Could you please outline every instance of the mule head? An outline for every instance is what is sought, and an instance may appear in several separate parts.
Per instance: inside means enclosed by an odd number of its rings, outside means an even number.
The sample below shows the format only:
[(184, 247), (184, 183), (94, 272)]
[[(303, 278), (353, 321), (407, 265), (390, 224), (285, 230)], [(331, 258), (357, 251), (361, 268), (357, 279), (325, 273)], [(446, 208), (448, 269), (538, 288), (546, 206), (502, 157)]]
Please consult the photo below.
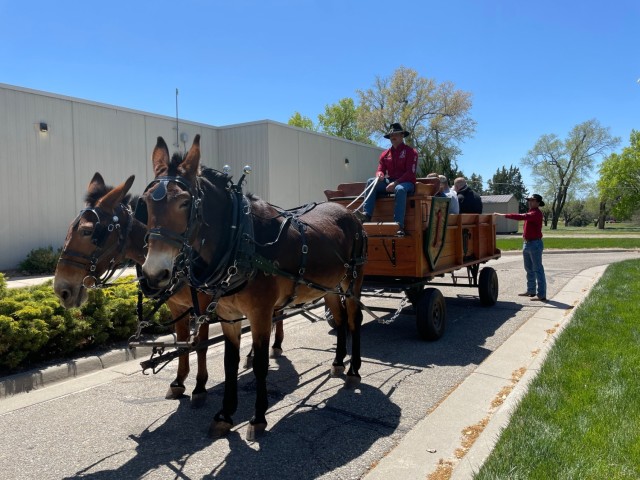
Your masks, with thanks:
[(100, 278), (111, 268), (124, 263), (124, 248), (119, 248), (120, 244), (124, 247), (124, 228), (131, 220), (129, 211), (122, 203), (133, 183), (135, 177), (131, 176), (124, 182), (115, 188), (107, 187), (101, 175), (96, 173), (89, 184), (85, 198), (86, 202), (85, 206), (69, 226), (64, 246), (55, 271), (53, 288), (61, 303), (65, 308), (80, 307), (88, 298), (87, 289), (97, 285)]
[(146, 204), (148, 237), (147, 242), (148, 249), (146, 259), (142, 267), (142, 272), (151, 288), (164, 288), (168, 286), (173, 276), (175, 259), (192, 240), (194, 229), (198, 227), (196, 218), (198, 205), (197, 177), (200, 163), (200, 136), (196, 135), (189, 151), (183, 158), (175, 153), (171, 159), (165, 141), (159, 136), (152, 154), (152, 161), (155, 177), (140, 199)]

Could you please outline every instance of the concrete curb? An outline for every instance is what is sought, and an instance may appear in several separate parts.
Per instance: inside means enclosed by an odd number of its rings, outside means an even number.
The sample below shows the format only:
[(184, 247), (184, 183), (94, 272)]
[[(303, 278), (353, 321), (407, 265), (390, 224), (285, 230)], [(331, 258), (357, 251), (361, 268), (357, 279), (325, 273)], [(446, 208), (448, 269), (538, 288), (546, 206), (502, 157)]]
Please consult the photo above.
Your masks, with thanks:
[(122, 348), (109, 351), (102, 354), (83, 357), (47, 367), (40, 370), (33, 370), (16, 374), (3, 378), (0, 382), (0, 399), (22, 393), (27, 393), (37, 389), (47, 387), (59, 382), (78, 377), (122, 363), (137, 359), (141, 353), (127, 348)]

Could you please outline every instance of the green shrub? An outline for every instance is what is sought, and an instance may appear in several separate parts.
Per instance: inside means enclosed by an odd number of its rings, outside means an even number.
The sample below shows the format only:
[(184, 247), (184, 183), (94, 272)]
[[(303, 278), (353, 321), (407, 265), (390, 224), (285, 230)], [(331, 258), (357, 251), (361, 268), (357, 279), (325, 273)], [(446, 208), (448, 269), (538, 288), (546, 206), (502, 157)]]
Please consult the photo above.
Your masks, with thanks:
[[(68, 357), (86, 350), (126, 340), (135, 333), (137, 326), (137, 285), (133, 283), (119, 284), (106, 289), (90, 290), (88, 302), (80, 308), (64, 309), (60, 304), (52, 289), (52, 281), (37, 286), (4, 290), (4, 297), (0, 296), (0, 370), (8, 370), (8, 374), (17, 369), (28, 367), (36, 362)], [(156, 325), (168, 322), (171, 316), (167, 306), (163, 305), (153, 318)], [(144, 310), (146, 314), (150, 313), (151, 304), (145, 303)], [(167, 330), (157, 327), (151, 331), (155, 333)]]
[(0, 299), (1, 299), (5, 296), (7, 288), (6, 287), (6, 280), (3, 273), (0, 273)]
[(32, 250), (27, 256), (19, 265), (20, 270), (32, 274), (54, 274), (58, 259), (61, 254), (62, 249), (60, 248), (54, 251), (53, 247), (50, 246), (46, 248), (40, 248)]

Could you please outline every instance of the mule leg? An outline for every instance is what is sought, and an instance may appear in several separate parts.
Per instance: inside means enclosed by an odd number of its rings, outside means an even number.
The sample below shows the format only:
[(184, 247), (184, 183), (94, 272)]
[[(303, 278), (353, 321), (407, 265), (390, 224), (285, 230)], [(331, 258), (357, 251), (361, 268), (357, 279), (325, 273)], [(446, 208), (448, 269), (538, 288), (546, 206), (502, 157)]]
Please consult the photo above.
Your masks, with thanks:
[(325, 298), (325, 303), (332, 313), (336, 326), (337, 339), (336, 350), (336, 354), (331, 369), (330, 375), (333, 377), (337, 377), (343, 374), (345, 369), (344, 362), (347, 353), (346, 346), (346, 328), (347, 326), (345, 320), (346, 312), (342, 304), (340, 297), (336, 295), (327, 295)]
[[(199, 408), (203, 406), (207, 398), (206, 383), (208, 379), (207, 360), (206, 356), (208, 348), (207, 347), (197, 350), (197, 363), (196, 386), (192, 392), (191, 401), (192, 408)], [(209, 323), (204, 323), (199, 328), (197, 342), (207, 342), (209, 335)]]
[(352, 299), (347, 299), (347, 306), (349, 329), (351, 335), (352, 343), (350, 367), (347, 373), (347, 377), (345, 383), (345, 388), (355, 388), (361, 383), (361, 377), (358, 372), (361, 366), (361, 328), (363, 317), (362, 310), (356, 301)]
[(252, 337), (253, 341), (254, 357), (253, 370), (256, 382), (256, 397), (254, 415), (250, 421), (247, 431), (247, 440), (252, 441), (261, 435), (265, 430), (267, 426), (266, 413), (268, 406), (267, 385), (266, 381), (269, 363), (269, 348), (271, 325), (271, 314), (264, 315), (260, 312), (250, 317)]
[(221, 324), (225, 339), (224, 366), (225, 375), (223, 403), (222, 409), (215, 414), (214, 419), (210, 427), (209, 432), (210, 436), (219, 437), (226, 435), (233, 426), (232, 415), (236, 412), (238, 403), (238, 375), (240, 356), (239, 352), (240, 348), (241, 322), (230, 324), (223, 322)]
[[(178, 368), (176, 377), (170, 385), (165, 397), (167, 399), (179, 399), (184, 395), (185, 389), (184, 382), (188, 375), (190, 370), (189, 363), (189, 355), (185, 354), (178, 358)], [(189, 334), (189, 315), (185, 317), (175, 324), (175, 329), (177, 341), (186, 341)], [(177, 318), (182, 312), (177, 310), (177, 307), (169, 306), (173, 318)]]
[(282, 344), (284, 337), (283, 320), (279, 320), (281, 321), (275, 322), (275, 337), (274, 342), (271, 348), (271, 357), (276, 358), (280, 357), (283, 353)]

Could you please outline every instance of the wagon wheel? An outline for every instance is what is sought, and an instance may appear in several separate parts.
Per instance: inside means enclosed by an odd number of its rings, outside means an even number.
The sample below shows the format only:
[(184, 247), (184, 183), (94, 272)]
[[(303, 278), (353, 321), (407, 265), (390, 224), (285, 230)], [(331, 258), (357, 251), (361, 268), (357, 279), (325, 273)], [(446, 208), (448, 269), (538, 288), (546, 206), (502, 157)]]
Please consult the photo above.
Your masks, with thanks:
[(446, 306), (444, 298), (439, 290), (435, 288), (427, 288), (419, 300), (416, 305), (416, 323), (419, 335), (422, 339), (431, 341), (439, 339), (444, 334), (446, 323)]
[(497, 302), (499, 287), (498, 279), (496, 271), (491, 267), (485, 267), (480, 272), (478, 283), (478, 287), (481, 304), (485, 306), (493, 306)]

